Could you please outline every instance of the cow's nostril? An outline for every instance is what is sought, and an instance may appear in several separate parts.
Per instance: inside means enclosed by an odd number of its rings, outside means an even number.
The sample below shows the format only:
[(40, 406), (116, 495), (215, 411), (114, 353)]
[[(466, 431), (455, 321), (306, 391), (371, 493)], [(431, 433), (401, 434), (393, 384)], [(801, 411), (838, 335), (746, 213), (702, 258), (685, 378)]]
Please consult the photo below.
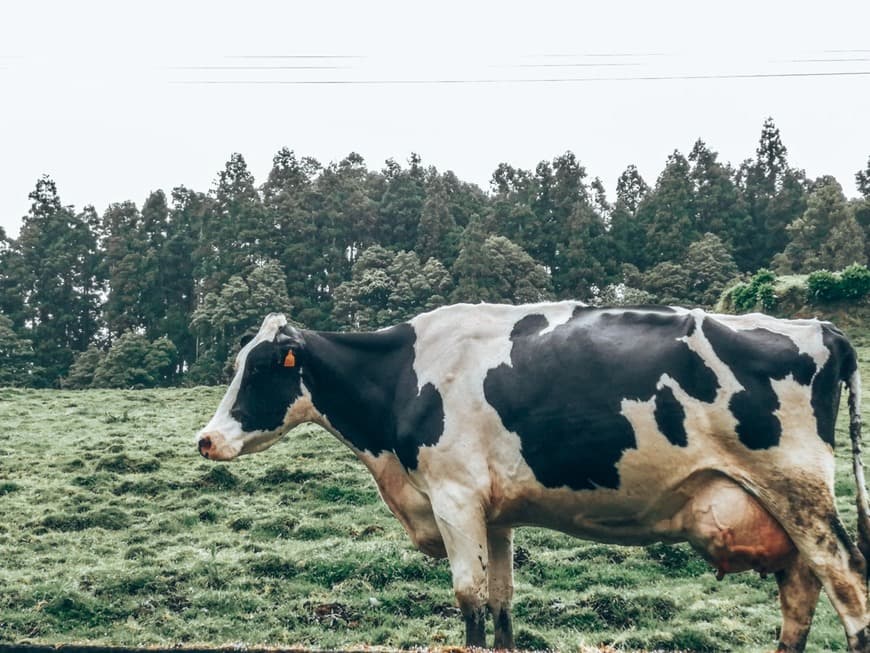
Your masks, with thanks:
[(209, 457), (208, 453), (211, 448), (212, 444), (210, 437), (206, 436), (199, 440), (198, 446), (200, 454), (206, 458)]

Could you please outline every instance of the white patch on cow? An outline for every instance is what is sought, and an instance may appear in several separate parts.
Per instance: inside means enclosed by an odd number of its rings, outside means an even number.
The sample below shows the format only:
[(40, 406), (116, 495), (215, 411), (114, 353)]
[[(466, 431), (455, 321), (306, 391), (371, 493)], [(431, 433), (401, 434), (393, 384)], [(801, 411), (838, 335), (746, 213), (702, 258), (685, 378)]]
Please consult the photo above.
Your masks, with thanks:
[[(422, 447), (418, 456), (418, 469), (411, 475), (422, 490), (432, 497), (432, 485), (453, 485), (489, 501), (495, 494), (496, 504), (508, 503), (537, 484), (533, 474), (521, 454), (520, 436), (505, 429), (498, 414), (484, 396), (484, 380), (489, 370), (503, 364), (511, 365), (510, 355), (513, 344), (510, 335), (515, 324), (525, 316), (533, 314), (549, 315), (547, 320), (567, 320), (578, 304), (573, 301), (553, 304), (536, 304), (521, 306), (461, 304), (442, 308), (420, 316), (411, 321), (416, 333), (414, 366), (419, 388), (431, 382), (442, 397), (445, 417), (443, 433), (434, 447)], [(493, 518), (497, 518), (498, 505), (493, 505)], [(497, 488), (490, 485), (493, 478), (498, 480)], [(450, 516), (438, 515), (446, 521)]]
[(830, 355), (829, 350), (824, 346), (822, 334), (822, 323), (815, 319), (805, 319), (783, 320), (759, 313), (751, 313), (742, 315), (711, 315), (711, 317), (737, 331), (761, 328), (786, 337), (792, 341), (798, 349), (799, 353), (809, 355), (816, 364), (817, 371), (821, 369), (827, 361)]
[(568, 322), (573, 315), (577, 307), (585, 307), (586, 305), (580, 302), (568, 301), (564, 301), (558, 303), (543, 305), (541, 312), (547, 319), (549, 323), (547, 327), (540, 331), (538, 335), (544, 335), (553, 331), (558, 327)]

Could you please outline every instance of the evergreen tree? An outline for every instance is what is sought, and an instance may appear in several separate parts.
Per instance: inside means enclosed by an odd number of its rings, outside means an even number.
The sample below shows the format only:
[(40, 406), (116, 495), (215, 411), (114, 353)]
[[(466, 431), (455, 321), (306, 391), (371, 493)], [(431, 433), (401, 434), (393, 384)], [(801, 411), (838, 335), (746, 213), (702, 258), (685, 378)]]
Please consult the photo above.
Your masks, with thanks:
[(333, 291), (343, 282), (350, 279), (353, 264), (360, 253), (374, 242), (371, 236), (377, 229), (378, 202), (372, 196), (377, 177), (369, 173), (361, 156), (353, 152), (341, 162), (328, 166), (317, 179), (311, 198), (312, 213), (315, 227), (313, 247), (317, 255), (309, 274), (309, 306), (315, 306), (317, 310), (309, 310), (306, 323), (310, 328), (330, 329), (336, 326), (331, 317), (332, 311)]
[(37, 181), (35, 190), (30, 193), (31, 208), (24, 220), (16, 246), (21, 259), (21, 290), (27, 301), (27, 317), (31, 325), (27, 338), (33, 341), (35, 349), (35, 368), (41, 376), (34, 374), (33, 385), (56, 385), (72, 363), (75, 352), (83, 351), (96, 335), (98, 328), (99, 279), (95, 254), (97, 250), (96, 238), (88, 221), (92, 216), (90, 210), (78, 215), (71, 208), (62, 205), (54, 182), (47, 176)]
[(566, 227), (564, 242), (559, 244), (559, 267), (552, 271), (553, 283), (556, 296), (562, 298), (590, 299), (595, 295), (596, 291), (617, 280), (620, 272), (618, 260), (613, 256), (613, 241), (606, 229), (604, 219), (588, 204), (582, 202), (575, 205), (574, 211)]
[(409, 159), (409, 167), (404, 169), (392, 159), (388, 160), (382, 173), (386, 181), (378, 212), (378, 222), (375, 237), (380, 244), (398, 250), (412, 250), (417, 242), (419, 225), (426, 196), (425, 187), (425, 173), (418, 155), (413, 153)]
[(165, 193), (160, 189), (149, 194), (142, 206), (139, 239), (145, 248), (143, 255), (144, 274), (141, 283), (142, 287), (141, 294), (143, 325), (149, 338), (157, 338), (165, 334), (165, 320), (168, 308), (167, 298), (165, 289), (170, 277), (175, 275), (176, 271), (169, 267), (163, 265), (168, 234), (169, 210)]
[(804, 172), (790, 168), (787, 159), (787, 150), (772, 118), (768, 118), (764, 123), (755, 159), (743, 163), (737, 176), (737, 183), (741, 190), (745, 207), (752, 222), (734, 235), (735, 259), (741, 270), (748, 271), (755, 270), (767, 264), (776, 253), (783, 251), (789, 239), (786, 227), (802, 215), (806, 206), (805, 177)]
[(119, 337), (99, 363), (93, 375), (92, 386), (104, 388), (141, 388), (154, 387), (165, 384), (171, 376), (176, 354), (174, 346), (166, 337), (150, 342), (145, 335), (130, 331), (123, 334)]
[(34, 375), (39, 375), (34, 363), (35, 357), (32, 342), (22, 337), (16, 332), (12, 320), (0, 313), (0, 387), (7, 386), (28, 386), (33, 385)]
[(206, 222), (203, 234), (209, 253), (199, 258), (199, 275), (203, 280), (203, 291), (208, 292), (220, 288), (233, 274), (242, 274), (267, 257), (268, 248), (274, 234), (256, 188), (253, 175), (249, 172), (243, 156), (234, 152), (219, 174), (214, 192), (214, 201), (206, 215)]
[(321, 166), (316, 160), (309, 158), (298, 159), (293, 151), (283, 148), (273, 157), (273, 167), (263, 188), (264, 205), (270, 220), (277, 227), (277, 233), (272, 244), (272, 257), (282, 263), (286, 278), (289, 300), (294, 307), (294, 318), (308, 326), (320, 328), (330, 323), (321, 303), (323, 277), (323, 244), (320, 238), (316, 213), (323, 199), (314, 189)]
[(64, 389), (83, 389), (92, 387), (95, 375), (103, 361), (105, 354), (95, 345), (91, 345), (84, 352), (80, 352), (76, 357), (74, 362), (70, 368), (68, 376), (61, 380), (61, 384)]
[(857, 172), (855, 176), (856, 184), (858, 190), (865, 199), (870, 199), (870, 157), (868, 157), (868, 161), (865, 169)]
[(415, 252), (400, 251), (395, 253), (380, 246), (376, 245), (363, 252), (354, 265), (352, 279), (336, 288), (334, 310), (336, 322), (350, 329), (375, 329), (408, 320), (420, 313), (447, 304), (447, 295), (452, 285), (452, 278), (441, 262), (431, 258), (423, 265)]
[(612, 245), (612, 257), (617, 261), (631, 264), (637, 267), (646, 266), (646, 225), (641, 223), (638, 214), (638, 209), (651, 190), (634, 165), (630, 165), (619, 177), (616, 190), (616, 202), (610, 214), (610, 238)]
[(212, 383), (220, 381), (229, 371), (225, 366), (234, 346), (247, 329), (260, 323), (267, 314), (273, 312), (283, 312), (289, 314), (291, 308), (287, 296), (285, 277), (280, 265), (272, 260), (256, 266), (247, 276), (233, 275), (222, 287), (218, 293), (207, 293), (202, 304), (194, 311), (190, 326), (197, 339), (198, 357), (191, 370), (196, 381)]
[(694, 231), (715, 234), (732, 248), (735, 240), (751, 230), (752, 220), (746, 211), (738, 189), (734, 181), (734, 172), (729, 166), (720, 164), (717, 159), (719, 154), (710, 150), (700, 138), (695, 144), (689, 156), (689, 160), (692, 164), (691, 177), (694, 187), (693, 207), (695, 212), (694, 221)]
[(25, 294), (24, 290), (26, 279), (22, 258), (14, 240), (7, 237), (5, 231), (0, 226), (0, 313), (10, 319), (15, 329), (23, 329), (27, 313), (27, 309), (24, 302)]
[(456, 223), (452, 214), (448, 186), (444, 179), (433, 168), (426, 183), (426, 198), (422, 207), (418, 230), (417, 242), (415, 250), (421, 258), (426, 259), (433, 257), (451, 265), (458, 253), (458, 240), (461, 232)]
[(462, 239), (463, 244), (453, 269), (456, 286), (451, 296), (453, 302), (469, 302), (520, 303), (541, 301), (552, 297), (552, 285), (547, 271), (519, 246), (503, 236), (486, 236), (479, 223), (473, 220), (466, 229)]
[(695, 219), (694, 185), (690, 175), (690, 166), (688, 161), (678, 150), (669, 156), (664, 170), (658, 178), (655, 188), (638, 207), (638, 220), (646, 226), (646, 242), (645, 253), (646, 263), (653, 264), (664, 261), (674, 261), (683, 257), (690, 243), (697, 238), (699, 234)]
[(159, 251), (158, 264), (162, 271), (162, 286), (165, 311), (161, 325), (155, 327), (153, 335), (166, 335), (176, 347), (177, 357), (176, 368), (178, 372), (190, 366), (196, 358), (196, 342), (189, 328), (197, 299), (197, 280), (195, 276), (199, 258), (206, 255), (203, 248), (206, 215), (210, 210), (211, 200), (205, 195), (181, 186), (172, 190), (172, 206), (168, 216), (167, 233), (164, 245)]
[(814, 190), (809, 194), (806, 211), (787, 227), (791, 239), (783, 252), (774, 259), (777, 271), (781, 273), (806, 272), (821, 269), (838, 270), (852, 263), (865, 263), (863, 233), (848, 205), (839, 183), (833, 177), (823, 177), (814, 184)]
[(105, 235), (105, 252), (104, 263), (109, 285), (109, 294), (104, 307), (105, 320), (111, 335), (118, 336), (124, 332), (144, 325), (148, 319), (148, 308), (144, 296), (149, 278), (154, 275), (153, 262), (148, 260), (148, 246), (143, 237), (141, 226), (142, 219), (138, 209), (132, 201), (110, 204), (103, 216), (102, 229)]

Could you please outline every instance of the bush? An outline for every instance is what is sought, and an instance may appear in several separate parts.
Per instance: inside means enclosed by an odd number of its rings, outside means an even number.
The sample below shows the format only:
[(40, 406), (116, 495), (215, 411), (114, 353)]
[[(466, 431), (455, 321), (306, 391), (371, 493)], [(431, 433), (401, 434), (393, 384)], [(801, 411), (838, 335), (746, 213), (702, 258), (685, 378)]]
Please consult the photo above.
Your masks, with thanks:
[(93, 374), (92, 387), (115, 388), (130, 388), (153, 387), (160, 385), (167, 385), (171, 377), (177, 352), (173, 343), (164, 337), (149, 341), (144, 335), (129, 331), (116, 340), (108, 352), (99, 362)]
[(748, 283), (741, 283), (732, 288), (730, 292), (733, 305), (736, 312), (743, 313), (759, 309), (770, 311), (776, 307), (777, 301), (774, 286), (777, 277), (772, 271), (762, 268), (752, 277)]
[(815, 300), (826, 301), (834, 301), (842, 298), (841, 289), (839, 280), (835, 274), (826, 270), (820, 270), (812, 273), (808, 276), (807, 283), (810, 297)]
[(839, 273), (835, 273), (825, 270), (820, 270), (812, 273), (808, 276), (807, 285), (811, 300), (826, 302), (844, 299), (855, 300), (865, 297), (870, 291), (870, 271), (866, 266), (854, 263)]
[(866, 266), (858, 264), (852, 264), (840, 273), (840, 284), (841, 294), (844, 298), (859, 299), (867, 295), (870, 290), (870, 271)]

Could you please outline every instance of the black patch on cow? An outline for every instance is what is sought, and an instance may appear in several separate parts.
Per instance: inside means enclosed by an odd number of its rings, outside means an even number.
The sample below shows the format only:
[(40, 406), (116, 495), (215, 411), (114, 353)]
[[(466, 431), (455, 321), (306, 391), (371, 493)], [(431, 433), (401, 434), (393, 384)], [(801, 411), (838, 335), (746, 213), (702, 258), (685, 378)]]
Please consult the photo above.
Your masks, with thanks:
[(694, 398), (711, 404), (719, 388), (714, 372), (680, 339), (690, 333), (695, 317), (665, 308), (650, 310), (601, 309), (579, 306), (569, 321), (542, 335), (547, 320), (539, 315), (526, 316), (515, 325), (512, 334), (511, 365), (503, 364), (488, 371), (484, 384), (485, 399), (496, 409), (505, 427), (520, 436), (523, 455), (539, 482), (548, 487), (569, 487), (576, 490), (620, 486), (616, 465), (625, 450), (637, 447), (634, 432), (628, 420), (621, 413), (622, 399), (647, 401), (655, 396), (664, 433), (673, 444), (686, 445), (685, 429), (671, 393), (656, 388), (660, 378), (666, 373)]
[(676, 398), (671, 388), (666, 386), (659, 390), (656, 396), (654, 416), (659, 429), (672, 444), (679, 446), (687, 446), (688, 441), (684, 423), (685, 417), (685, 410), (682, 405)]
[(833, 447), (835, 423), (840, 399), (841, 381), (847, 381), (857, 368), (857, 360), (854, 350), (842, 332), (831, 324), (821, 323), (823, 344), (829, 350), (829, 357), (813, 381), (812, 387), (811, 402), (816, 420), (818, 436)]
[(749, 449), (763, 449), (778, 445), (782, 434), (781, 424), (774, 413), (781, 406), (771, 383), (772, 379), (781, 380), (790, 374), (798, 384), (809, 385), (816, 371), (815, 361), (809, 355), (800, 353), (796, 344), (788, 337), (763, 328), (736, 331), (708, 317), (703, 322), (703, 331), (720, 360), (727, 365), (744, 389), (734, 394), (729, 402), (729, 408), (738, 422), (736, 432), (741, 442)]
[(316, 409), (327, 418), (333, 427), (356, 448), (376, 455), (384, 451), (394, 451), (406, 469), (416, 469), (418, 460), (417, 455), (420, 447), (437, 443), (443, 431), (444, 415), (441, 395), (430, 382), (418, 390), (417, 376), (413, 368), (416, 334), (410, 324), (402, 324), (392, 328), (372, 333), (351, 334), (304, 332), (306, 344), (302, 375)]
[(299, 368), (289, 368), (282, 365), (286, 351), (274, 340), (259, 343), (250, 350), (246, 358), (239, 389), (235, 402), (230, 411), (231, 416), (239, 422), (245, 432), (276, 430), (283, 422), (288, 408), (301, 394)]

